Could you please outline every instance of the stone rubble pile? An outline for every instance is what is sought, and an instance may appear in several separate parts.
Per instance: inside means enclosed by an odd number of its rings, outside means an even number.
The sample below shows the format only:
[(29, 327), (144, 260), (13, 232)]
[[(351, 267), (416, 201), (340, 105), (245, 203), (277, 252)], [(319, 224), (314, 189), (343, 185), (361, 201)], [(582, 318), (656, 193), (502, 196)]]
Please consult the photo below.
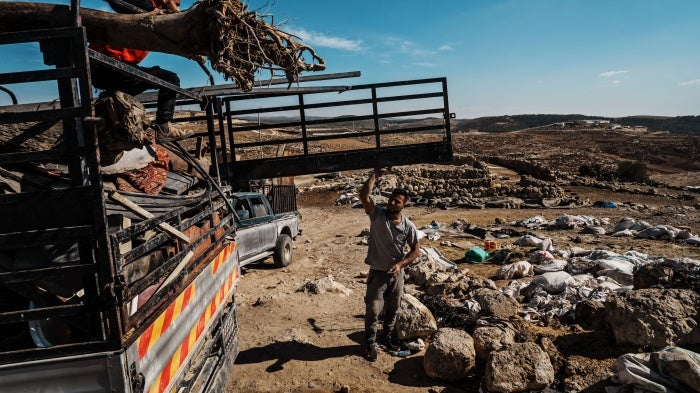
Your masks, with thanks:
[[(655, 258), (632, 250), (621, 254), (601, 249), (585, 250), (577, 247), (558, 249), (551, 239), (543, 239), (527, 234), (516, 239), (512, 244), (522, 252), (511, 251), (517, 259), (500, 267), (498, 278), (510, 281), (499, 286), (491, 280), (477, 278), (433, 260), (429, 255), (423, 255), (407, 269), (407, 295), (399, 315), (399, 337), (420, 337), (429, 343), (423, 359), (424, 369), (429, 376), (450, 381), (462, 379), (480, 369), (477, 365), (483, 365), (482, 392), (517, 392), (556, 387), (572, 392), (580, 390), (581, 386), (575, 375), (561, 374), (563, 362), (554, 344), (548, 340), (534, 342), (523, 326), (529, 322), (544, 325), (577, 324), (588, 329), (609, 329), (618, 345), (660, 348), (667, 346), (700, 344), (700, 297), (696, 280), (700, 277), (700, 261), (686, 258)], [(582, 221), (586, 225), (609, 225), (593, 217), (578, 217), (550, 222), (534, 218), (525, 221), (543, 226), (554, 225), (569, 228)], [(461, 222), (451, 226), (435, 223), (435, 227), (446, 230), (465, 225)], [(407, 333), (412, 324), (421, 326), (419, 335)], [(653, 288), (646, 289), (636, 288), (633, 283)], [(558, 377), (560, 386), (553, 386)]]
[[(688, 193), (672, 194), (661, 194), (656, 188), (638, 184), (599, 181), (585, 176), (559, 175), (548, 167), (527, 160), (515, 158), (481, 157), (457, 155), (455, 161), (461, 164), (453, 167), (417, 166), (394, 167), (390, 173), (380, 178), (377, 186), (381, 194), (386, 196), (396, 187), (407, 188), (414, 204), (442, 207), (455, 207), (479, 209), (488, 207), (503, 208), (574, 206), (590, 204), (590, 201), (582, 201), (564, 191), (563, 186), (587, 186), (619, 192), (637, 194), (654, 195), (683, 200), (694, 200), (697, 196)], [(360, 187), (366, 179), (366, 174), (344, 176), (339, 172), (317, 176), (321, 183), (302, 188), (301, 192), (317, 190), (327, 190), (342, 191), (336, 201), (336, 205), (355, 205), (360, 202), (357, 197)], [(521, 174), (520, 179), (517, 183), (505, 182), (493, 175), (485, 161), (511, 169)], [(640, 209), (645, 206), (635, 206)]]
[[(432, 167), (396, 167), (388, 174), (380, 178), (376, 186), (382, 196), (388, 196), (395, 187), (407, 188), (413, 204), (443, 207), (455, 207), (480, 209), (488, 207), (519, 208), (528, 206), (535, 207), (568, 206), (582, 204), (575, 197), (567, 196), (563, 189), (555, 184), (528, 176), (522, 176), (517, 184), (504, 184), (495, 179), (485, 164), (474, 166), (463, 165), (447, 169)], [(366, 174), (344, 177), (339, 174), (336, 178), (328, 181), (324, 180), (324, 184), (307, 187), (300, 191), (304, 192), (320, 189), (342, 191), (336, 201), (336, 205), (355, 205), (359, 203), (358, 193), (366, 178)]]

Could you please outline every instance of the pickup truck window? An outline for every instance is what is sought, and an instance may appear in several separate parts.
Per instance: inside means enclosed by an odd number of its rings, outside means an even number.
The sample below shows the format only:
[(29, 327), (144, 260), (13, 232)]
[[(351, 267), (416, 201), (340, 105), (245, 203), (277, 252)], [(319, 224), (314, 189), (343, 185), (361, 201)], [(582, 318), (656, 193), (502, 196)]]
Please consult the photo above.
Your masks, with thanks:
[(255, 197), (250, 199), (250, 200), (252, 207), (253, 217), (263, 217), (269, 215), (270, 215), (270, 213), (262, 199), (263, 198), (257, 197)]
[(250, 207), (247, 199), (236, 199), (234, 205), (235, 205), (235, 209), (237, 214), (241, 220), (247, 219), (252, 217), (251, 211), (252, 211)]

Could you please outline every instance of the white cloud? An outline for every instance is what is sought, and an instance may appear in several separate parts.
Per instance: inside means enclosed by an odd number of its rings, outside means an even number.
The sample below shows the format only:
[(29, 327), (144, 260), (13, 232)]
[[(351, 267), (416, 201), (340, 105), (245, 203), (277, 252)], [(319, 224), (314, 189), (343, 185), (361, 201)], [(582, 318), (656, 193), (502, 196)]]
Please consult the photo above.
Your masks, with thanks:
[(688, 81), (679, 83), (680, 86), (685, 86), (700, 85), (700, 79), (696, 79)]
[(425, 56), (434, 55), (436, 51), (429, 50), (422, 47), (416, 43), (409, 40), (406, 40), (393, 37), (387, 37), (385, 40), (386, 44), (391, 47), (396, 49), (400, 53), (409, 55), (414, 56)]
[(618, 85), (622, 82), (619, 80), (615, 80), (611, 82), (613, 83), (611, 84), (616, 85)]
[(452, 46), (449, 44), (444, 44), (437, 49), (440, 51), (450, 51), (454, 50), (453, 46)]
[(428, 62), (414, 62), (413, 65), (420, 67), (435, 67), (439, 64)]
[(298, 37), (306, 44), (310, 46), (314, 46), (353, 51), (359, 51), (363, 49), (363, 40), (352, 40), (340, 37), (336, 37), (328, 36), (322, 33), (312, 31), (308, 31), (302, 28), (298, 29), (290, 29), (287, 31)]
[(628, 70), (617, 70), (613, 71), (610, 71), (604, 72), (599, 75), (601, 77), (610, 77), (618, 75), (625, 74), (629, 72)]

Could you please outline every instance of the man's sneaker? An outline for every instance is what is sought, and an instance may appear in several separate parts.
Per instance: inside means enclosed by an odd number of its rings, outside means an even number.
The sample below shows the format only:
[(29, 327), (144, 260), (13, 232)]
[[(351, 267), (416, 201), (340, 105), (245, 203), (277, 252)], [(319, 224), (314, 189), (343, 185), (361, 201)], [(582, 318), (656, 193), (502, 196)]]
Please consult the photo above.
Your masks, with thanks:
[(373, 343), (374, 344), (367, 344), (364, 349), (363, 357), (367, 360), (371, 362), (373, 362), (377, 360), (377, 345)]
[(161, 142), (174, 141), (180, 140), (188, 137), (194, 135), (193, 131), (181, 129), (168, 122), (169, 123), (157, 124), (153, 124), (153, 128), (155, 129), (156, 133), (156, 140)]

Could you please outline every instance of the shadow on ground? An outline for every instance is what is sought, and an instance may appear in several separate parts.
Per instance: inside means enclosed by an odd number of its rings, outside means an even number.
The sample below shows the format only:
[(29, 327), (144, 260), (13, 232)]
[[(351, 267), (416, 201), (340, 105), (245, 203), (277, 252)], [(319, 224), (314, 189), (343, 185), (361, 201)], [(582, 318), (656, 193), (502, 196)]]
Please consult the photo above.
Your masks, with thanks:
[[(265, 371), (274, 372), (282, 370), (285, 364), (291, 360), (310, 361), (319, 361), (331, 358), (341, 358), (347, 356), (361, 356), (362, 354), (360, 345), (350, 345), (327, 348), (319, 347), (312, 344), (295, 341), (280, 342), (272, 343), (262, 347), (251, 348), (240, 352), (235, 362), (237, 364), (251, 364), (264, 362), (272, 360), (277, 360), (273, 364), (267, 367)], [(358, 343), (362, 342), (363, 332), (354, 332), (347, 336), (353, 341)]]
[(237, 364), (253, 364), (274, 360), (276, 362), (266, 368), (266, 372), (274, 372), (282, 370), (285, 364), (291, 360), (310, 361), (319, 361), (331, 358), (340, 358), (351, 355), (361, 355), (360, 347), (356, 345), (351, 345), (327, 348), (319, 347), (312, 344), (302, 343), (295, 341), (282, 342), (272, 343), (262, 347), (253, 348), (240, 352), (235, 362)]
[(423, 358), (422, 353), (397, 361), (394, 367), (389, 373), (389, 381), (395, 384), (408, 387), (429, 388), (437, 389), (441, 393), (476, 393), (479, 389), (480, 378), (476, 374), (471, 377), (450, 383), (443, 380), (433, 379), (427, 376), (423, 367)]

